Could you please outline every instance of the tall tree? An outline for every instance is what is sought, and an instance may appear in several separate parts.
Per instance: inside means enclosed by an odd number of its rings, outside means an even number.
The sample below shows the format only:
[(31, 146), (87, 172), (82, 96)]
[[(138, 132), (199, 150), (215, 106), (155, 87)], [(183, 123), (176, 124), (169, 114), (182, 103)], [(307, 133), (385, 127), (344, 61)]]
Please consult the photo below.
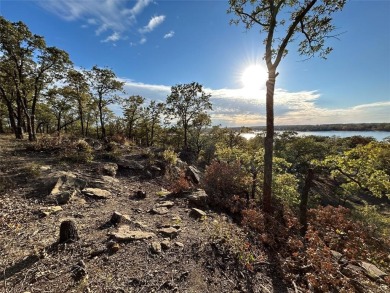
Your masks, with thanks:
[[(36, 107), (41, 97), (42, 92), (46, 87), (62, 77), (61, 73), (65, 71), (67, 66), (71, 64), (68, 54), (64, 51), (54, 47), (47, 47), (44, 38), (40, 36), (32, 34), (28, 27), (24, 23), (20, 22), (12, 23), (0, 16), (0, 51), (2, 55), (0, 60), (3, 66), (1, 67), (2, 73), (8, 80), (12, 82), (13, 90), (18, 108), (22, 109), (30, 142), (36, 139), (35, 126), (35, 121)], [(3, 86), (0, 92), (5, 92)]]
[(133, 139), (133, 130), (136, 122), (141, 118), (142, 114), (142, 106), (145, 100), (144, 98), (138, 95), (133, 95), (123, 100), (123, 104), (122, 108), (124, 112), (125, 119), (127, 123), (127, 135), (129, 139)]
[(104, 111), (107, 106), (116, 102), (119, 102), (120, 98), (115, 94), (118, 92), (123, 92), (124, 82), (119, 81), (116, 76), (114, 72), (110, 69), (106, 68), (99, 68), (98, 66), (94, 66), (91, 70), (86, 72), (91, 91), (97, 103), (100, 124), (101, 130), (102, 138), (106, 138), (106, 133), (104, 117)]
[(166, 108), (168, 115), (177, 118), (177, 122), (179, 126), (183, 128), (184, 142), (184, 148), (188, 149), (188, 131), (194, 119), (198, 117), (198, 115), (202, 113), (206, 113), (208, 110), (212, 110), (212, 105), (210, 101), (211, 94), (207, 94), (203, 91), (203, 87), (199, 83), (193, 82), (188, 84), (182, 84), (171, 87), (171, 94), (167, 97), (166, 104), (167, 108)]
[(156, 130), (160, 124), (162, 120), (162, 115), (165, 109), (165, 105), (162, 103), (157, 103), (156, 101), (152, 100), (151, 100), (148, 106), (144, 108), (143, 115), (142, 124), (145, 132), (146, 140), (146, 145), (149, 146), (153, 146), (155, 142)]
[(266, 137), (264, 143), (264, 175), (263, 198), (263, 208), (266, 213), (272, 211), (272, 169), (273, 153), (274, 131), (274, 95), (275, 83), (277, 75), (277, 68), (281, 61), (288, 53), (287, 46), (294, 41), (299, 41), (298, 50), (299, 54), (310, 57), (318, 55), (324, 59), (332, 50), (333, 48), (325, 46), (325, 41), (330, 37), (336, 28), (332, 23), (332, 16), (335, 12), (343, 10), (346, 0), (229, 0), (230, 7), (227, 13), (233, 13), (237, 17), (230, 22), (237, 24), (241, 21), (245, 25), (246, 29), (250, 29), (256, 25), (260, 27), (260, 33), (264, 34), (265, 53), (264, 56), (268, 71), (268, 79), (266, 83), (267, 92), (266, 95), (266, 126), (267, 124)]
[(68, 85), (65, 89), (64, 94), (72, 98), (76, 103), (80, 122), (81, 130), (81, 135), (84, 136), (86, 135), (86, 114), (88, 103), (90, 103), (91, 97), (89, 91), (89, 86), (85, 76), (82, 72), (72, 69), (68, 71), (66, 80)]

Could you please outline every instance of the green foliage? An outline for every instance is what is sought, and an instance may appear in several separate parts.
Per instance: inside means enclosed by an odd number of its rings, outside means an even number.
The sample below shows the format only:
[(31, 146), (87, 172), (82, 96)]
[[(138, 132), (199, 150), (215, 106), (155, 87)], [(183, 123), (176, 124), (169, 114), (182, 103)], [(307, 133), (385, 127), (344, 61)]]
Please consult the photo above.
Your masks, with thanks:
[(389, 171), (390, 162), (389, 158), (390, 152), (390, 145), (386, 143), (372, 142), (365, 145), (358, 145), (357, 147), (337, 155), (332, 155), (328, 156), (322, 161), (313, 161), (318, 166), (328, 168), (332, 177), (340, 183), (345, 195), (357, 194), (360, 192), (368, 192), (377, 197), (385, 196), (390, 198), (390, 175)]
[(91, 163), (94, 157), (93, 153), (93, 149), (86, 141), (82, 140), (78, 140), (70, 145), (65, 151), (63, 156), (62, 157), (63, 160), (78, 163)]
[(168, 165), (172, 166), (176, 165), (177, 159), (177, 155), (172, 149), (168, 149), (163, 151), (162, 156), (164, 160)]

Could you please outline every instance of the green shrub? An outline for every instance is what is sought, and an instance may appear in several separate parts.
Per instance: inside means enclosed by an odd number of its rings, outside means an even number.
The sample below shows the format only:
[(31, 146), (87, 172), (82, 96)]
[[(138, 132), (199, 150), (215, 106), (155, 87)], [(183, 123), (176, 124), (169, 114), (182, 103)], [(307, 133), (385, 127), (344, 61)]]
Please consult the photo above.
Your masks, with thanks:
[(94, 156), (93, 153), (93, 149), (86, 141), (82, 140), (78, 140), (70, 145), (66, 150), (62, 158), (63, 159), (67, 161), (69, 161), (77, 163), (89, 163), (93, 160)]

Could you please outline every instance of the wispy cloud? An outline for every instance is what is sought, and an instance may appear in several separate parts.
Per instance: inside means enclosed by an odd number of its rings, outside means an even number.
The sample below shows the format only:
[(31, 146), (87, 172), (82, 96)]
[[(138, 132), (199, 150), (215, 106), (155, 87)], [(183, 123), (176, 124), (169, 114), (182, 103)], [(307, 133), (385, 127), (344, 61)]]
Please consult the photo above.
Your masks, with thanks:
[[(134, 1), (122, 0), (95, 0), (91, 1), (69, 0), (46, 0), (36, 2), (45, 9), (68, 21), (73, 21), (80, 20), (84, 22), (83, 27), (94, 26), (96, 35), (100, 35), (105, 32), (110, 32), (112, 37), (116, 33), (120, 36), (134, 26), (137, 16), (154, 0), (138, 0)], [(107, 36), (106, 42), (119, 40), (114, 38), (112, 40)]]
[(113, 34), (109, 36), (101, 42), (114, 42), (119, 40), (120, 38), (120, 34), (116, 32), (113, 33)]
[(163, 38), (165, 39), (170, 38), (172, 38), (174, 35), (175, 33), (172, 29), (169, 33), (165, 34)]
[(163, 23), (166, 17), (165, 15), (160, 15), (158, 16), (154, 16), (150, 19), (148, 24), (139, 30), (140, 33), (147, 33), (152, 31), (158, 26), (162, 23)]
[(142, 40), (139, 41), (140, 44), (142, 44), (146, 43), (147, 39), (144, 37), (140, 39)]
[[(390, 101), (370, 103), (336, 109), (317, 106), (317, 102), (321, 99), (321, 94), (317, 91), (306, 91), (292, 92), (278, 88), (275, 92), (275, 123), (279, 125), (306, 124), (349, 123), (380, 122), (390, 122), (388, 115), (390, 112)], [(248, 126), (265, 125), (266, 112), (265, 109), (265, 91), (260, 91), (256, 94), (249, 95), (244, 89), (215, 89), (205, 88), (206, 92), (212, 95), (211, 101), (213, 105), (213, 111), (210, 113), (212, 118), (213, 124), (221, 124), (225, 126)], [(140, 95), (151, 100), (165, 101), (171, 90), (171, 86), (147, 84), (128, 80), (124, 80), (126, 92), (132, 95)]]

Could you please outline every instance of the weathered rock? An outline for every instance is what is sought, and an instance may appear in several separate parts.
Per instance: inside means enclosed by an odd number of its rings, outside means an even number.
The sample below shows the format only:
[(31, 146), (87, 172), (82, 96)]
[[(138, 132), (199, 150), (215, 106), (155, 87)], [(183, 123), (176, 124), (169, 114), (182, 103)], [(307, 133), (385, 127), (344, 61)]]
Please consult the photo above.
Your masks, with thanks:
[(185, 247), (184, 246), (184, 244), (180, 242), (175, 242), (175, 245), (181, 248)]
[(152, 209), (151, 208), (151, 213), (157, 214), (159, 215), (163, 215), (168, 213), (169, 211), (167, 207), (157, 207)]
[(168, 228), (163, 228), (158, 230), (158, 232), (164, 236), (165, 237), (173, 238), (177, 236), (180, 231), (180, 230), (173, 227), (166, 227)]
[(150, 248), (151, 252), (157, 254), (161, 253), (162, 249), (161, 244), (158, 242), (152, 242)]
[(103, 174), (110, 176), (115, 177), (118, 169), (118, 165), (114, 163), (106, 163), (101, 166)]
[(348, 265), (342, 268), (341, 271), (343, 274), (350, 278), (355, 278), (362, 274), (363, 273), (363, 269), (357, 265), (349, 264)]
[(192, 208), (190, 212), (190, 215), (195, 218), (202, 218), (208, 215), (207, 214), (207, 213), (201, 210), (196, 208)]
[(130, 241), (148, 239), (152, 238), (156, 236), (155, 234), (151, 232), (137, 231), (130, 230), (130, 227), (126, 225), (122, 225), (124, 226), (120, 226), (116, 232), (111, 233), (111, 235), (117, 239), (119, 241)]
[(70, 173), (66, 173), (58, 178), (47, 199), (50, 202), (61, 204), (66, 204), (76, 195), (78, 191), (83, 189), (86, 185), (86, 181), (77, 178), (74, 174)]
[(95, 188), (86, 188), (81, 192), (84, 194), (88, 196), (92, 197), (96, 199), (106, 199), (111, 197), (111, 192), (108, 191), (103, 189)]
[(186, 176), (188, 176), (194, 184), (199, 184), (201, 180), (201, 173), (196, 167), (192, 166), (188, 166), (187, 170), (186, 171)]
[(128, 224), (131, 223), (131, 220), (129, 216), (128, 215), (124, 215), (116, 211), (112, 214), (110, 221), (112, 224), (116, 225), (126, 223)]
[(136, 161), (130, 160), (129, 160), (123, 159), (125, 160), (120, 160), (117, 164), (119, 168), (129, 169), (130, 170), (137, 171), (141, 171), (145, 169), (144, 165), (143, 165)]
[(188, 195), (187, 198), (189, 202), (190, 206), (207, 209), (208, 207), (208, 196), (204, 190), (200, 189)]
[(47, 216), (52, 215), (50, 214), (55, 214), (63, 210), (61, 206), (52, 206), (48, 207), (44, 207), (39, 210), (39, 211), (41, 215), (46, 217)]
[(384, 277), (388, 275), (388, 274), (382, 271), (374, 265), (370, 263), (362, 261), (359, 261), (358, 264), (361, 268), (363, 268), (365, 274), (372, 279), (376, 280)]
[(169, 209), (170, 208), (174, 206), (174, 202), (170, 201), (161, 201), (163, 202), (159, 202), (158, 205), (157, 203), (155, 207), (157, 208), (161, 207), (165, 207)]
[(163, 240), (161, 243), (161, 248), (164, 250), (170, 249), (171, 248), (171, 244), (169, 240)]

